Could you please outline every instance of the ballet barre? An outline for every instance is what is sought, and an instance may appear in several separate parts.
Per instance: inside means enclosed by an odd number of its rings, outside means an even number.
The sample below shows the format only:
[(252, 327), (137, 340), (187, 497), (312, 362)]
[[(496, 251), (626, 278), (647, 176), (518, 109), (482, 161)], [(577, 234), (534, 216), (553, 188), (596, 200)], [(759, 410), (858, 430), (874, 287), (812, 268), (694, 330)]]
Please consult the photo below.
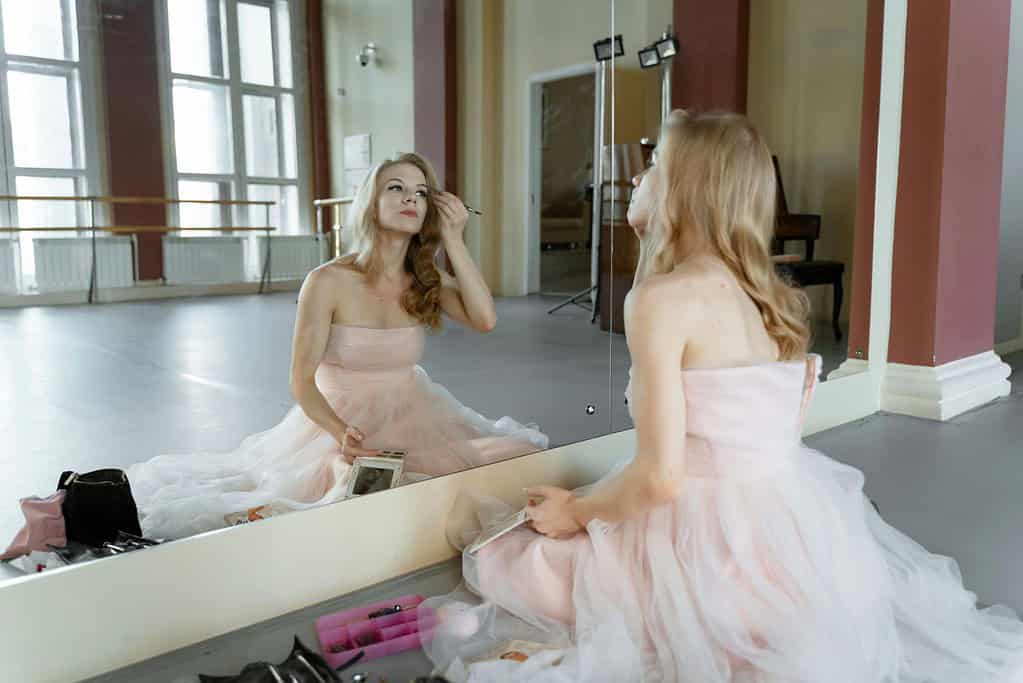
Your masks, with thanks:
[(342, 207), (353, 203), (356, 198), (349, 196), (345, 197), (329, 198), (314, 200), (313, 204), (315, 209), (315, 222), (317, 230), (321, 230), (322, 220), (322, 215), (324, 207), (332, 207), (332, 221), (330, 232), (332, 240), (331, 254), (333, 258), (338, 258), (342, 255), (341, 244), (342, 218), (341, 220)]
[[(91, 241), (91, 263), (87, 303), (94, 303), (98, 286), (97, 275), (96, 233), (127, 234), (165, 234), (175, 232), (264, 232), (267, 238), (258, 293), (262, 294), (270, 290), (272, 242), (270, 235), (278, 229), (270, 225), (270, 207), (276, 205), (276, 201), (254, 200), (224, 200), (190, 199), (136, 196), (90, 195), (0, 195), (0, 202), (34, 201), (88, 203), (89, 225), (81, 226), (0, 227), (0, 233), (89, 231)], [(134, 205), (182, 205), (261, 206), (265, 208), (266, 225), (257, 227), (245, 226), (217, 227), (192, 227), (157, 225), (128, 225), (96, 226), (96, 204), (115, 205), (125, 204)]]

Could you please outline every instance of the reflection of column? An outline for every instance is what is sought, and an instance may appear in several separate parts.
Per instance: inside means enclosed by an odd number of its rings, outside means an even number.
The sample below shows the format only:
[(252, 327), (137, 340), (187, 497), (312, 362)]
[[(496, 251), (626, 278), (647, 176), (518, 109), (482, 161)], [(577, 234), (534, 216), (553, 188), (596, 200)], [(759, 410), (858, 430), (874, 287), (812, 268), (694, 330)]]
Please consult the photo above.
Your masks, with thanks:
[(427, 157), (434, 167), (441, 187), (448, 191), (457, 193), (456, 113), (457, 109), (455, 49), (456, 45), (454, 0), (414, 0), (413, 4), (414, 118), (414, 141), (415, 151)]
[(944, 420), (1009, 393), (1008, 368), (993, 351), (997, 258), (1010, 13), (1010, 0), (990, 0), (980, 3), (922, 0), (908, 0), (902, 116), (893, 259), (892, 312), (888, 363), (881, 407), (887, 411)]
[[(306, 0), (306, 23), (308, 50), (308, 88), (310, 104), (310, 130), (312, 161), (312, 194), (314, 198), (331, 197), (331, 179), (329, 153), (330, 147), (328, 128), (323, 26), (323, 0)], [(317, 221), (312, 231), (329, 233), (331, 226)]]
[(680, 47), (680, 54), (672, 72), (672, 108), (684, 108), (701, 111), (722, 110), (745, 113), (747, 104), (748, 41), (750, 9), (750, 0), (674, 0), (672, 25), (675, 29)]
[(874, 211), (877, 164), (877, 142), (880, 100), (884, 0), (868, 0), (867, 10), (862, 105), (852, 267), (848, 343), (848, 358), (839, 369), (830, 374), (828, 378), (836, 378), (865, 370), (867, 365), (870, 319), (870, 303), (873, 260)]
[(599, 286), (599, 265), (601, 221), (603, 205), (603, 167), (602, 163), (605, 134), (606, 99), (605, 95), (608, 61), (598, 61), (596, 65), (595, 86), (593, 180), (593, 205), (591, 225), (591, 286), (595, 288)]
[[(165, 193), (163, 146), (157, 53), (155, 3), (120, 3), (104, 2), (100, 5), (103, 80), (105, 84), (105, 96), (109, 189), (112, 195), (163, 197)], [(163, 276), (161, 235), (154, 233), (137, 235), (138, 251), (138, 280), (156, 280)], [(112, 207), (112, 219), (115, 224), (141, 226), (167, 224), (166, 207), (161, 205), (120, 204)]]

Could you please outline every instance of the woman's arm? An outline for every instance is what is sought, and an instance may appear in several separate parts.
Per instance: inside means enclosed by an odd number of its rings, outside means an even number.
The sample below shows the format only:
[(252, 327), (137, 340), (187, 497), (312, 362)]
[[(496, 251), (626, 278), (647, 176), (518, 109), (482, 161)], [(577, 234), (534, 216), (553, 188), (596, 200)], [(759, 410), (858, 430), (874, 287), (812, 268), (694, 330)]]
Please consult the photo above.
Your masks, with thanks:
[(372, 454), (357, 446), (364, 436), (353, 426), (347, 425), (333, 410), (315, 383), (315, 373), (325, 350), (330, 332), (334, 308), (332, 291), (338, 284), (338, 278), (324, 267), (310, 272), (303, 284), (298, 299), (298, 308), (293, 340), (289, 383), (292, 396), (303, 410), (307, 417), (331, 435), (342, 447), (346, 460), (350, 461), (359, 456)]
[(490, 332), (496, 325), (497, 317), (491, 292), (463, 240), (464, 228), (469, 215), (461, 201), (449, 192), (432, 195), (442, 219), (441, 232), (443, 245), (454, 274), (454, 279), (442, 273), (442, 285), (440, 303), (443, 311), (451, 318), (481, 332)]
[(528, 515), (534, 528), (541, 533), (557, 538), (573, 535), (594, 519), (612, 523), (636, 517), (677, 498), (681, 493), (685, 467), (686, 407), (680, 372), (687, 331), (698, 319), (694, 304), (679, 300), (676, 283), (669, 291), (663, 278), (654, 277), (646, 281), (630, 294), (626, 312), (626, 327), (633, 366), (631, 406), (636, 429), (637, 449), (635, 457), (620, 473), (585, 496), (577, 497), (562, 489), (542, 486), (527, 489), (526, 494), (545, 498), (542, 503), (528, 507)]
[(691, 305), (679, 300), (677, 291), (665, 291), (677, 287), (654, 278), (642, 284), (632, 295), (626, 323), (627, 336), (633, 364), (631, 406), (636, 433), (637, 451), (633, 461), (615, 478), (586, 496), (574, 500), (571, 513), (582, 527), (594, 519), (616, 522), (635, 517), (675, 499), (680, 495), (685, 465), (686, 406), (681, 377), (681, 365), (687, 329), (691, 329), (689, 320), (694, 316)]

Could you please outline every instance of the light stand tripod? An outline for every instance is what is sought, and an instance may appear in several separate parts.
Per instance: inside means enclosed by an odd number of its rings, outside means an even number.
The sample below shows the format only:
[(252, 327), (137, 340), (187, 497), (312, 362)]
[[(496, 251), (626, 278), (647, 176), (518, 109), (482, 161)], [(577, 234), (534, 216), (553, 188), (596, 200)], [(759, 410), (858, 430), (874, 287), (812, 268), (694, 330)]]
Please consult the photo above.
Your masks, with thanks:
[[(599, 310), (599, 261), (603, 174), (602, 161), (603, 144), (605, 136), (605, 124), (607, 68), (609, 60), (625, 55), (621, 35), (616, 35), (613, 40), (609, 38), (594, 43), (594, 51), (596, 59), (595, 72), (594, 140), (593, 163), (593, 207), (591, 225), (591, 266), (590, 270), (591, 282), (589, 287), (569, 297), (547, 311), (548, 316), (572, 304), (592, 312), (591, 323), (595, 321)], [(586, 297), (590, 297), (590, 302), (585, 302)]]

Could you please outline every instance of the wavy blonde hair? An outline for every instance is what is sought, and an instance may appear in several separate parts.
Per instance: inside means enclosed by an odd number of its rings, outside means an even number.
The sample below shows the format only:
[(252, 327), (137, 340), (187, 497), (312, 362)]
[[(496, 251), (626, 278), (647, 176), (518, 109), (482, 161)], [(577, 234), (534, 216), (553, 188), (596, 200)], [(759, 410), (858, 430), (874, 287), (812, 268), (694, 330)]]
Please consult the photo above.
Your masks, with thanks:
[(768, 333), (778, 347), (781, 360), (801, 359), (807, 352), (809, 341), (809, 301), (805, 294), (777, 276), (770, 249), (774, 235), (777, 192), (772, 156), (762, 137), (744, 116), (728, 113), (691, 114), (676, 109), (664, 124), (657, 155), (658, 197), (652, 218), (653, 230), (640, 277), (669, 272), (697, 250), (708, 251), (724, 263), (759, 310)]
[[(413, 276), (412, 283), (402, 296), (401, 305), (404, 310), (432, 330), (441, 328), (441, 308), (440, 304), (441, 276), (434, 260), (440, 244), (440, 216), (433, 202), (429, 200), (421, 231), (412, 236), (404, 262), (404, 270)], [(423, 157), (414, 153), (404, 153), (394, 158), (382, 161), (373, 168), (358, 190), (353, 205), (353, 243), (351, 251), (340, 262), (355, 267), (373, 280), (382, 272), (377, 242), (379, 227), (378, 215), (379, 181), (381, 174), (397, 164), (410, 164), (421, 170), (430, 189), (438, 188), (437, 178), (431, 164)]]

